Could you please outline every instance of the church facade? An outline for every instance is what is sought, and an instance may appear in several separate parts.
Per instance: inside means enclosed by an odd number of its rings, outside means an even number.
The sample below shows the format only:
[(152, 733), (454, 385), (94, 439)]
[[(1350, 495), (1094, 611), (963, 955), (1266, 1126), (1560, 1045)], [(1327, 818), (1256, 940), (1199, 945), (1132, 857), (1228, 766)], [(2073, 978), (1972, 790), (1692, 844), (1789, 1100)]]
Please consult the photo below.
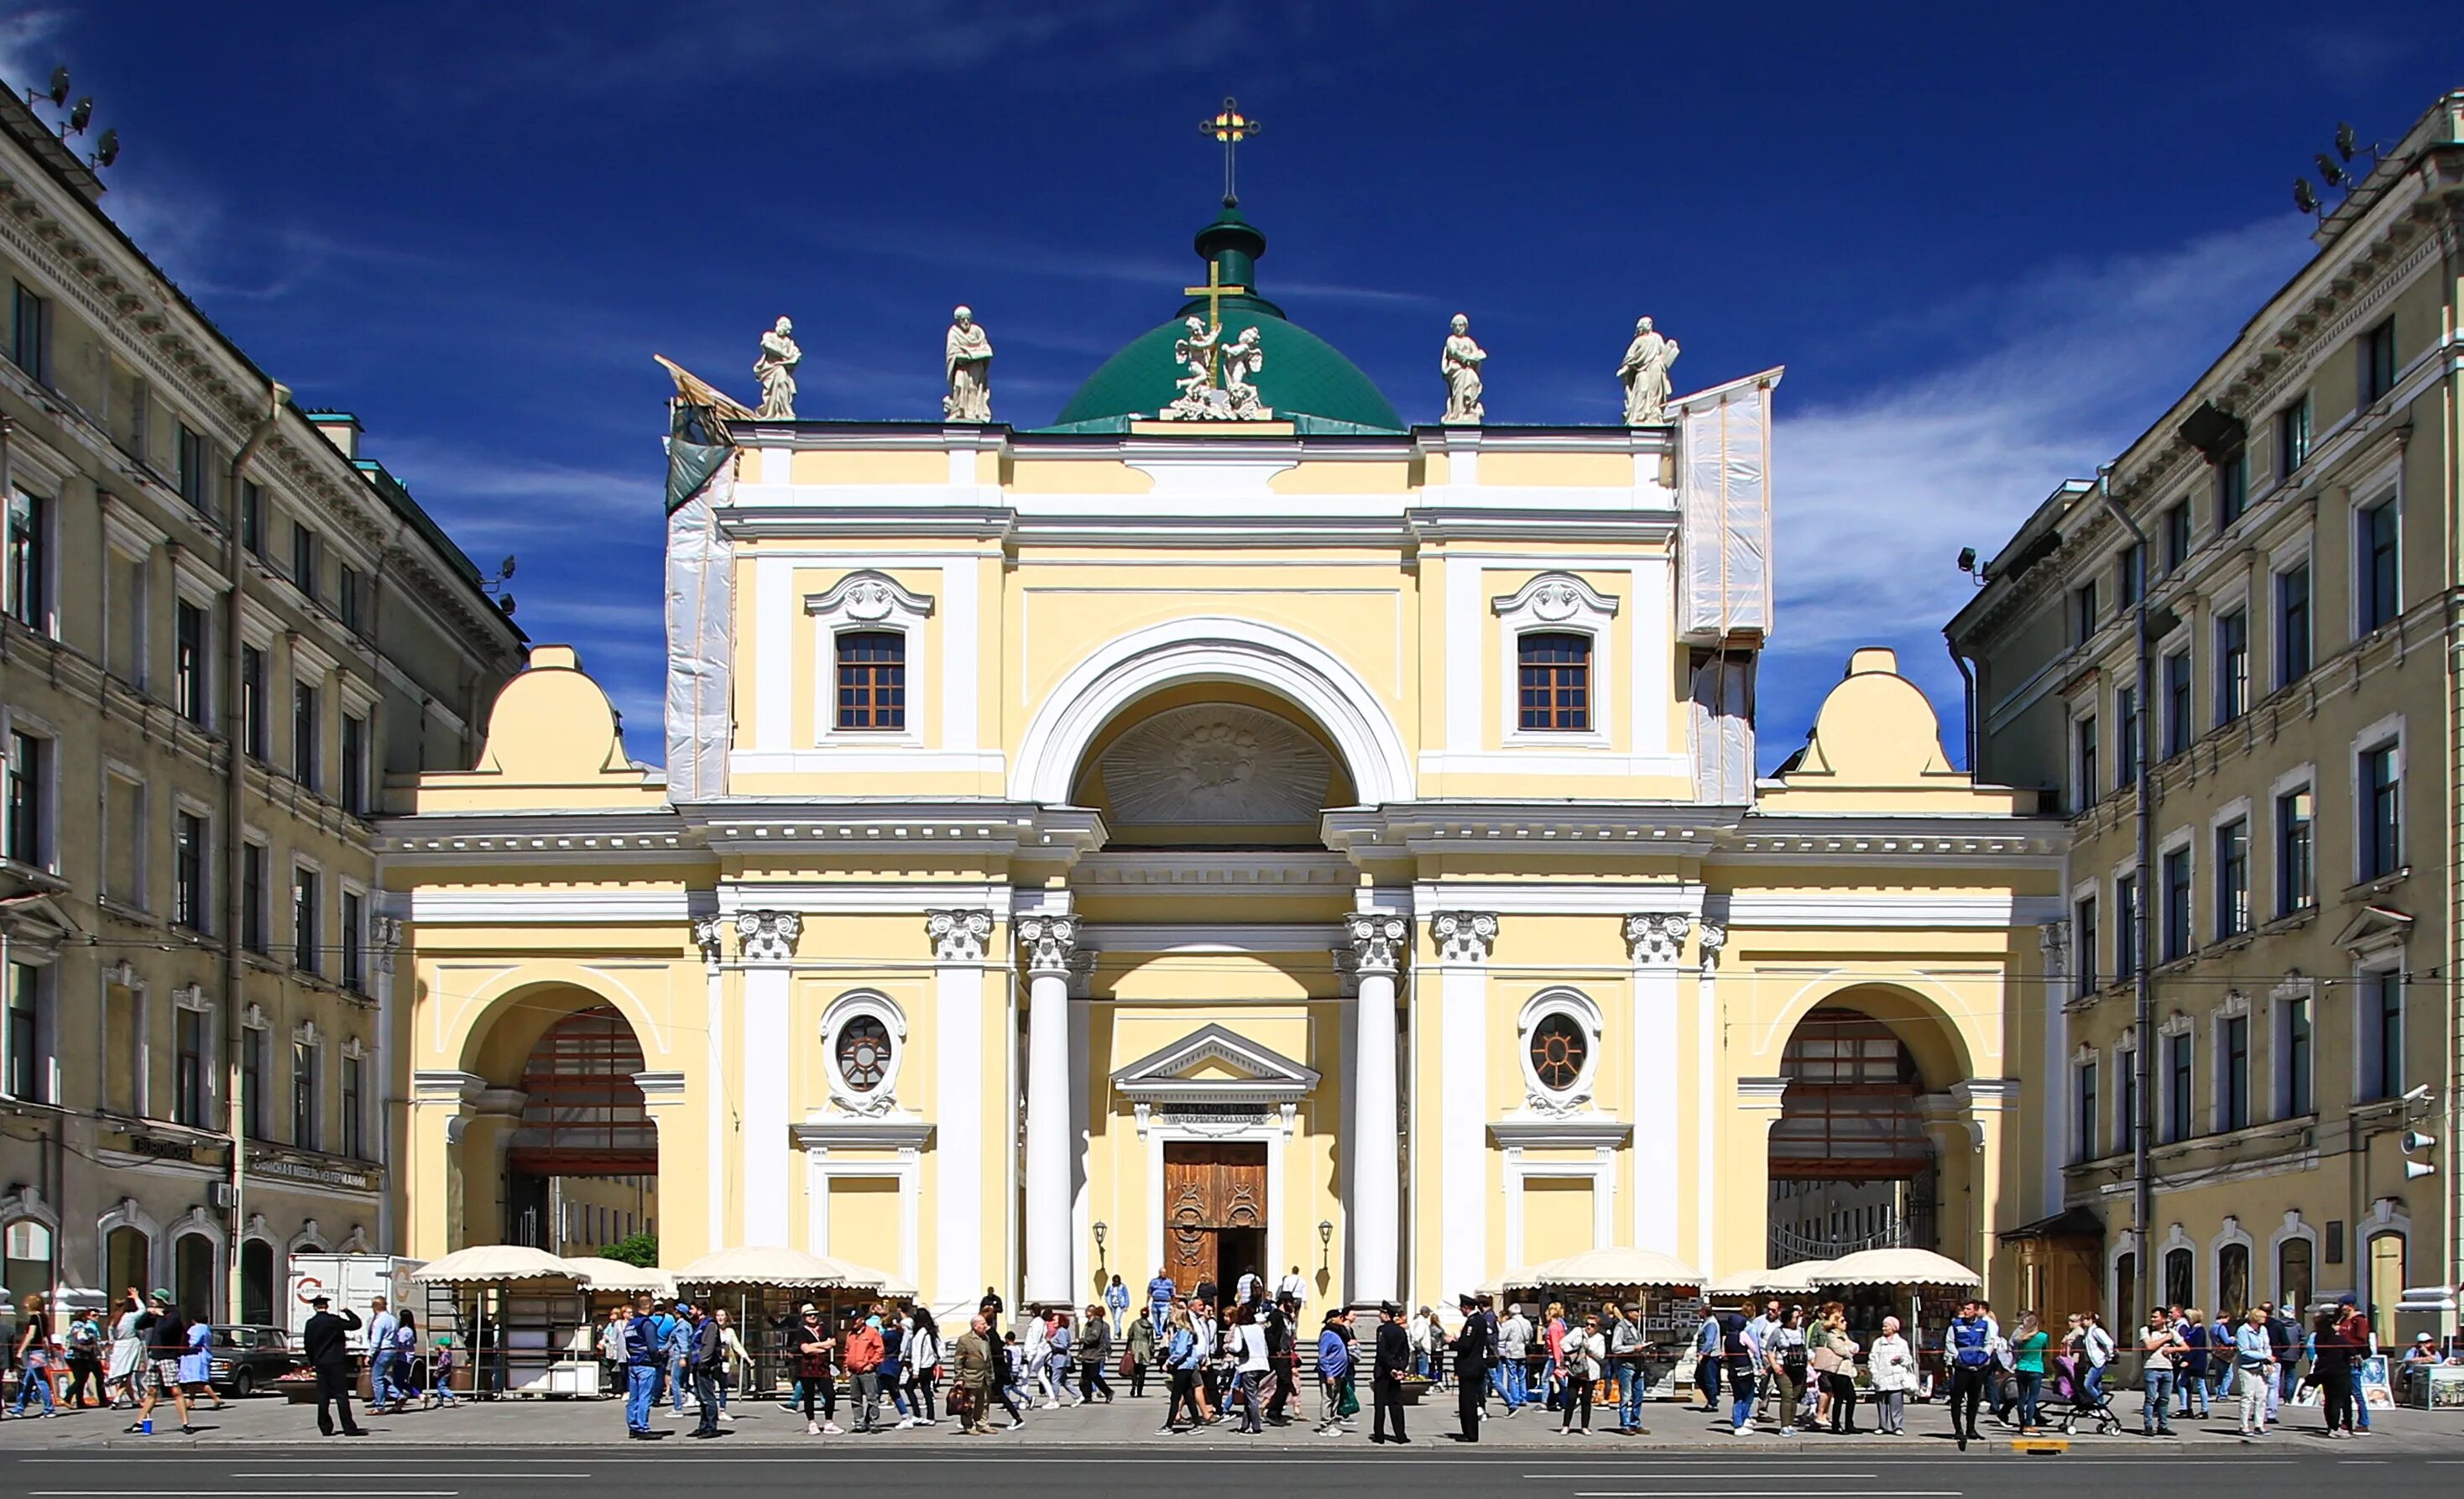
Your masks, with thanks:
[[(396, 990), (410, 1071), (397, 1173), (413, 1255), (511, 1239), (583, 1253), (609, 1240), (611, 1200), (642, 1206), (670, 1267), (730, 1244), (787, 1244), (883, 1268), (936, 1304), (1086, 1302), (1105, 1281), (1303, 1273), (1317, 1300), (1436, 1302), (1531, 1263), (1598, 1245), (1648, 1246), (1716, 1275), (1819, 1245), (1913, 1242), (1991, 1270), (1999, 1239), (2043, 1194), (2043, 1151), (2021, 1147), (2046, 976), (2040, 928), (2060, 916), (2061, 823), (1948, 766), (1932, 709), (1883, 650), (1859, 651), (1781, 774), (1754, 775), (1753, 665), (1771, 633), (1768, 437), (1777, 370), (1670, 402), (1644, 426), (1405, 426), (1361, 372), (1251, 290), (1264, 241), (1230, 212), (1199, 237), (1215, 288), (1097, 371), (1052, 429), (757, 416), (681, 376), (671, 457), (666, 771), (643, 768), (571, 650), (542, 646), (496, 701), (477, 765), (399, 781), (383, 832), (386, 910), (405, 924)], [(1189, 389), (1181, 318), (1202, 316), (1248, 359), (1249, 389), (1160, 420)]]

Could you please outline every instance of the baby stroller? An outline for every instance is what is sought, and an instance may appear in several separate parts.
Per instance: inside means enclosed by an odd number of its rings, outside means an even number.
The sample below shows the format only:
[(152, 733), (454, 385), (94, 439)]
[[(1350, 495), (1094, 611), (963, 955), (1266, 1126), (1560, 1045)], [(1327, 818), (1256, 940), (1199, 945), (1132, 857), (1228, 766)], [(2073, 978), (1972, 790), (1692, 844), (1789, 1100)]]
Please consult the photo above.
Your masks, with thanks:
[(2055, 1357), (2052, 1382), (2054, 1399), (2063, 1404), (2057, 1422), (2059, 1431), (2066, 1436), (2072, 1434), (2077, 1420), (2091, 1419), (2097, 1435), (2111, 1435), (2121, 1428), (2121, 1420), (2110, 1407), (2110, 1393), (2098, 1393), (2088, 1384), (2080, 1357), (2065, 1354)]

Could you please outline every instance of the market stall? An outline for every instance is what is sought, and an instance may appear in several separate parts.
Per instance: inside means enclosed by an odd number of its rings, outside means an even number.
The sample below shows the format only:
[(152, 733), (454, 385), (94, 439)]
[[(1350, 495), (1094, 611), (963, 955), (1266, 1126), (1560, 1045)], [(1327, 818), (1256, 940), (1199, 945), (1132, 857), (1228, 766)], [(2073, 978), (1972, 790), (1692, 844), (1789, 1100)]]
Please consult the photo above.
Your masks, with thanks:
[(410, 1277), (428, 1290), (421, 1330), (422, 1349), (433, 1347), (438, 1334), (451, 1335), (456, 1347), (471, 1350), (466, 1387), (481, 1399), (511, 1395), (599, 1395), (602, 1385), (586, 1292), (573, 1266), (545, 1250), (520, 1245), (485, 1245), (462, 1249), (427, 1264)]
[(1934, 1251), (1903, 1247), (1862, 1250), (1832, 1261), (1803, 1262), (1790, 1268), (1803, 1271), (1815, 1288), (1815, 1299), (1839, 1299), (1847, 1309), (1850, 1330), (1860, 1343), (1869, 1347), (1885, 1315), (1899, 1316), (1928, 1387), (1936, 1370), (1945, 1329), (1955, 1316), (1961, 1302), (1983, 1285), (1981, 1277), (1966, 1266)]
[(847, 1313), (874, 1300), (913, 1300), (918, 1289), (901, 1277), (840, 1258), (773, 1245), (748, 1245), (717, 1250), (673, 1271), (677, 1291), (697, 1303), (728, 1307), (738, 1325), (741, 1337), (755, 1363), (747, 1393), (783, 1389), (791, 1376), (784, 1339), (800, 1304), (808, 1300), (822, 1306), (829, 1326), (838, 1327)]
[(1494, 1294), (1529, 1290), (1540, 1293), (1540, 1299), (1562, 1301), (1571, 1314), (1587, 1313), (1614, 1301), (1628, 1316), (1639, 1318), (1646, 1344), (1643, 1365), (1646, 1393), (1654, 1399), (1676, 1396), (1680, 1371), (1690, 1373), (1690, 1361), (1685, 1356), (1705, 1308), (1703, 1272), (1664, 1253), (1630, 1246), (1607, 1246), (1562, 1257), (1515, 1271), (1483, 1290)]

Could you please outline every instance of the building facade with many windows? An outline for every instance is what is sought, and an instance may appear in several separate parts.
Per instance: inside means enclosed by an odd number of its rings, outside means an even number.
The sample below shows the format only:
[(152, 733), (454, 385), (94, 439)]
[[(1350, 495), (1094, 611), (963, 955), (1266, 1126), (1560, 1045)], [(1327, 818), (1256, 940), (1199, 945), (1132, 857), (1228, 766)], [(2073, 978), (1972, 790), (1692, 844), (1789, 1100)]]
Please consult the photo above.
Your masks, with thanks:
[(381, 466), (362, 458), (350, 417), (304, 413), (186, 299), (99, 209), (100, 184), (10, 91), (0, 89), (0, 281), (9, 296), (0, 370), (0, 489), (8, 505), (0, 579), (0, 738), (8, 752), (0, 841), (0, 967), (7, 1009), (0, 1044), (0, 1223), (11, 1299), (52, 1290), (170, 1287), (184, 1308), (257, 1321), (273, 1316), (289, 1252), (387, 1245), (394, 1231), (383, 1184), (401, 1119), (389, 1072), (402, 1045), (387, 1029), (391, 929), (379, 918), (369, 817), (385, 775), (466, 761), (478, 711), (519, 658), (520, 636), (480, 589), (478, 575)]
[[(2073, 824), (2064, 919), (2046, 934), (2068, 967), (2057, 1001), (2019, 1026), (2029, 1077), (2043, 1079), (2044, 1201), (2117, 1314), (2161, 1300), (2220, 1310), (2356, 1290), (2386, 1318), (2410, 1285), (2456, 1284), (2456, 1179), (2446, 1156), (2412, 1152), (2433, 1174), (2408, 1178), (2403, 1131), (2455, 1137), (2458, 604), (2459, 276), (2464, 276), (2464, 94), (2431, 109), (2319, 230), (2317, 256), (2256, 314), (2199, 382), (2101, 476), (2057, 489), (1985, 570), (1985, 586), (1947, 629), (1955, 653), (1974, 664), (1975, 761), (1983, 776), (2057, 793)], [(2151, 1212), (2134, 1223), (2144, 1129)], [(2135, 984), (2145, 964), (2153, 1001), (2142, 1014)]]

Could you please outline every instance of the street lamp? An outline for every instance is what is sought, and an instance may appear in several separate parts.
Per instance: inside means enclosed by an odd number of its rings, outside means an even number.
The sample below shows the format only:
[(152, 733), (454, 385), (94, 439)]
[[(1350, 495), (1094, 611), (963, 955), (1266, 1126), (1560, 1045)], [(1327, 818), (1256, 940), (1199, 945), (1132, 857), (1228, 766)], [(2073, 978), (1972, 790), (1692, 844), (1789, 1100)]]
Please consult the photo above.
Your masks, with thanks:
[(1092, 1235), (1099, 1254), (1099, 1273), (1106, 1264), (1104, 1247), (1108, 1232), (1107, 1224), (1100, 1220), (1092, 1223)]
[(1333, 1230), (1331, 1221), (1321, 1220), (1317, 1226), (1317, 1232), (1321, 1242), (1321, 1268), (1323, 1271), (1328, 1267), (1331, 1234)]

